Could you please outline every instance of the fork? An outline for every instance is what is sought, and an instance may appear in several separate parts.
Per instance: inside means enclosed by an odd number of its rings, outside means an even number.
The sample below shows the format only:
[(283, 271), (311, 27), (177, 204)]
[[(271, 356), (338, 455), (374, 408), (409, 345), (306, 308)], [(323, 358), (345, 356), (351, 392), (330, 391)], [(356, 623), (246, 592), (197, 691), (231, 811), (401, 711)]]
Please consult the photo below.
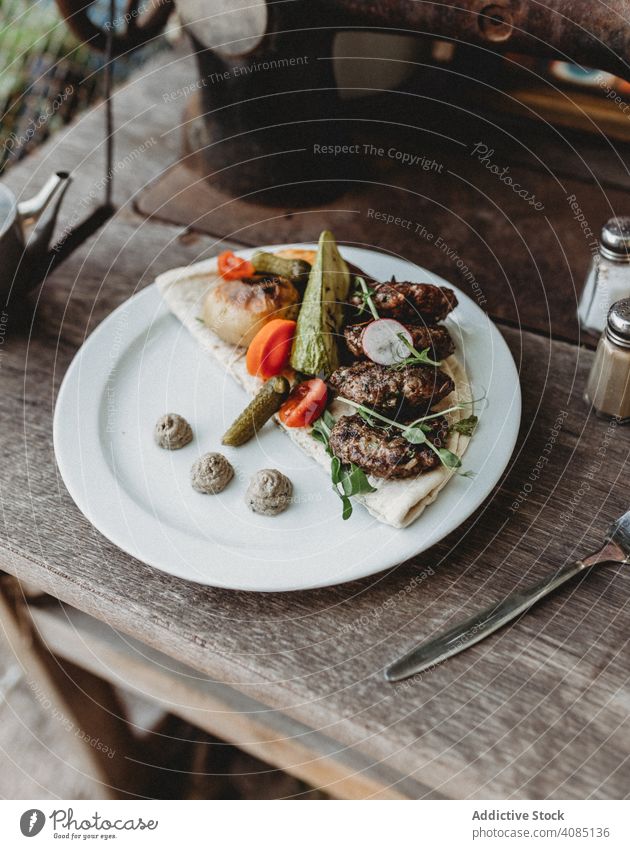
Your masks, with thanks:
[(559, 568), (555, 573), (526, 589), (513, 592), (501, 601), (433, 638), (419, 645), (387, 667), (384, 674), (386, 681), (396, 682), (423, 671), (474, 645), (528, 610), (535, 604), (572, 578), (598, 565), (606, 563), (626, 564), (630, 558), (630, 510), (611, 525), (599, 550), (583, 559)]

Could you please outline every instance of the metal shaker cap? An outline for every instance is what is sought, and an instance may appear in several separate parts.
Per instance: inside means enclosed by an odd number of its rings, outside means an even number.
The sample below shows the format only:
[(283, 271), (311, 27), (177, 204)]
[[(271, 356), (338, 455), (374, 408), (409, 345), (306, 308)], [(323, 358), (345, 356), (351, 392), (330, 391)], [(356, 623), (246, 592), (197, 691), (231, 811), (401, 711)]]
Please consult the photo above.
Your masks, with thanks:
[(602, 255), (612, 260), (630, 262), (630, 216), (617, 216), (608, 220), (602, 229), (600, 246)]
[(621, 346), (626, 347), (630, 347), (630, 298), (626, 298), (618, 301), (613, 304), (608, 312), (607, 327), (607, 334), (612, 341)]

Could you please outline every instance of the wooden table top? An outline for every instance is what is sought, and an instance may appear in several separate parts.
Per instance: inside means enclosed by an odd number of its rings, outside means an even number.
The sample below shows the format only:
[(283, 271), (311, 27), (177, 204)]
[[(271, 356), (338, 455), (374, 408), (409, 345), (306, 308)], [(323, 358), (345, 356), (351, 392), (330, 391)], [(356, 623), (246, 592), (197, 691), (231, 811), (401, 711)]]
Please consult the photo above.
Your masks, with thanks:
[[(630, 787), (628, 575), (623, 567), (606, 567), (564, 588), (517, 623), (430, 672), (393, 687), (382, 680), (383, 666), (419, 640), (596, 546), (611, 520), (628, 508), (625, 480), (630, 432), (588, 416), (581, 394), (593, 353), (539, 333), (501, 327), (521, 374), (524, 405), (520, 442), (502, 481), (477, 514), (440, 544), (403, 565), (369, 579), (324, 590), (293, 594), (256, 595), (203, 588), (162, 574), (125, 555), (93, 529), (72, 502), (57, 472), (52, 445), (52, 417), (58, 386), (77, 348), (110, 311), (164, 270), (208, 256), (221, 247), (215, 239), (144, 218), (134, 211), (134, 195), (177, 157), (182, 100), (165, 100), (164, 94), (195, 79), (191, 60), (175, 54), (164, 57), (116, 95), (115, 217), (50, 276), (36, 298), (34, 315), (22, 315), (9, 303), (0, 361), (3, 394), (0, 412), (3, 441), (1, 567), (110, 625), (321, 732), (416, 780), (420, 794), (439, 797), (622, 798)], [(6, 175), (5, 182), (26, 196), (54, 169), (73, 168), (76, 173), (60, 227), (82, 216), (100, 195), (103, 164), (102, 115), (100, 109), (79, 120)]]

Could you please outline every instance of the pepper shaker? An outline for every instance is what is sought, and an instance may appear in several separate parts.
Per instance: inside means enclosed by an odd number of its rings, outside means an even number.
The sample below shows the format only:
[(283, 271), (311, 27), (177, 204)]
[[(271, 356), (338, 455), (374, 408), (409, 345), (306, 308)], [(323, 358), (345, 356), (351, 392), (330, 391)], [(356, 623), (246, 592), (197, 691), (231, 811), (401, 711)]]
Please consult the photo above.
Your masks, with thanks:
[(608, 312), (606, 327), (600, 339), (587, 383), (584, 398), (587, 403), (592, 405), (594, 410), (599, 417), (618, 418), (623, 422), (630, 419), (630, 297), (615, 302)]
[(612, 304), (619, 300), (630, 296), (630, 216), (618, 216), (610, 219), (602, 229), (598, 252), (593, 257), (578, 308), (578, 316), (581, 328), (588, 332), (599, 334), (606, 328), (607, 314)]

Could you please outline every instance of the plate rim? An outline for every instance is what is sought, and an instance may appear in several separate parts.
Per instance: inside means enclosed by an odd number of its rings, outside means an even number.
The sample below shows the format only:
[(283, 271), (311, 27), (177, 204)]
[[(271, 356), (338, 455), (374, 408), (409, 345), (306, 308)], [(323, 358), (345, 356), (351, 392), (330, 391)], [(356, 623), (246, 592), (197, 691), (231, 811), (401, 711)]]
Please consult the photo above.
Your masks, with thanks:
[[(405, 554), (394, 553), (391, 558), (365, 569), (356, 569), (349, 574), (323, 580), (289, 581), (265, 587), (265, 581), (232, 582), (218, 579), (214, 576), (208, 580), (181, 574), (150, 557), (144, 557), (117, 533), (110, 530), (107, 522), (92, 516), (89, 506), (83, 499), (83, 488), (76, 486), (74, 462), (63, 454), (60, 421), (64, 406), (80, 374), (82, 360), (117, 317), (138, 301), (157, 295), (159, 306), (162, 301), (154, 282), (129, 297), (99, 323), (76, 352), (63, 378), (57, 394), (53, 419), (53, 447), (58, 468), (65, 486), (79, 510), (103, 536), (131, 557), (168, 575), (202, 585), (238, 591), (259, 592), (295, 592), (337, 585), (378, 574), (395, 567), (426, 550), (454, 531), (474, 513), (492, 491), (510, 463), (518, 437), (521, 422), (522, 398), (518, 369), (505, 340), (490, 316), (481, 309), (468, 294), (429, 269), (386, 250), (377, 250), (340, 242), (340, 247), (362, 255), (386, 258), (403, 262), (442, 285), (447, 285), (454, 289), (458, 297), (465, 300), (486, 321), (492, 336), (491, 344), (498, 346), (502, 353), (502, 366), (508, 364), (513, 372), (514, 393), (510, 400), (512, 413), (502, 423), (509, 426), (503, 434), (503, 459), (489, 476), (484, 478), (484, 483), (475, 496), (473, 487), (462, 512), (458, 513), (455, 524), (450, 524), (426, 545), (419, 541)], [(239, 249), (239, 254), (249, 257), (257, 250), (292, 248), (315, 249), (317, 245), (311, 242), (298, 242)], [(406, 528), (394, 529), (399, 535), (413, 533), (415, 522)]]

